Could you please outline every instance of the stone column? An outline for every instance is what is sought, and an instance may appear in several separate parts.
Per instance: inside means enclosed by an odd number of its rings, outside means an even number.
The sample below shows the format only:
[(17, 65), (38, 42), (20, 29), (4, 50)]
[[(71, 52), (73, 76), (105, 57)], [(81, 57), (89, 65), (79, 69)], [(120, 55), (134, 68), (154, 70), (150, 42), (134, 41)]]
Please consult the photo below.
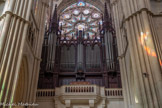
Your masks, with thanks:
[(89, 104), (90, 108), (94, 108), (95, 106), (94, 100), (89, 100)]
[(28, 29), (29, 22), (29, 18), (31, 13), (32, 4), (32, 0), (25, 1), (21, 0), (12, 0), (9, 2), (9, 6), (6, 12), (4, 12), (6, 15), (4, 25), (2, 30), (2, 34), (0, 38), (1, 42), (0, 43), (0, 60), (1, 58), (0, 69), (1, 74), (0, 83), (0, 96), (0, 102), (11, 103), (13, 102), (15, 90), (16, 88), (18, 76), (22, 58), (22, 54), (26, 37)]
[(112, 15), (114, 20), (116, 32), (117, 41), (118, 49), (118, 53), (119, 57), (118, 57), (120, 65), (120, 70), (122, 83), (123, 93), (124, 100), (125, 104), (125, 108), (131, 108), (131, 90), (129, 78), (127, 71), (126, 60), (126, 53), (128, 53), (128, 50), (126, 48), (126, 42), (125, 44), (124, 40), (126, 37), (125, 30), (121, 30), (120, 27), (121, 29), (120, 22), (121, 24), (120, 20), (120, 16), (123, 14), (123, 10), (119, 7), (121, 7), (121, 1), (111, 1)]
[[(132, 93), (130, 100), (132, 97), (133, 101), (133, 108), (144, 108), (142, 107), (149, 108), (159, 108), (162, 106), (161, 101), (162, 103), (162, 92), (159, 91), (162, 90), (162, 82), (161, 69), (157, 50), (161, 49), (157, 47), (155, 42), (154, 40), (155, 34), (154, 36), (153, 32), (157, 32), (150, 28), (153, 28), (151, 20), (150, 8), (149, 1), (147, 0), (123, 0), (122, 3), (123, 14), (124, 18), (123, 25), (126, 28), (129, 45), (130, 54), (132, 66), (132, 74), (134, 78), (134, 80), (130, 78), (130, 82), (132, 80), (134, 81), (134, 91), (130, 91), (131, 95)], [(119, 7), (116, 7), (118, 12), (121, 12), (120, 11)], [(116, 15), (113, 16), (119, 18), (121, 17)], [(116, 26), (120, 26), (122, 25), (118, 25), (121, 23), (119, 20), (119, 24)]]
[(65, 104), (66, 108), (70, 108), (71, 104), (71, 100), (65, 100)]
[(44, 0), (40, 1), (41, 6), (38, 8), (42, 10), (39, 11), (41, 11), (39, 16), (38, 17), (40, 18), (39, 22), (40, 20), (39, 24), (40, 22), (39, 27), (39, 33), (37, 37), (40, 37), (36, 39), (39, 39), (37, 40), (38, 42), (36, 45), (36, 50), (35, 54), (36, 56), (35, 58), (33, 71), (32, 74), (33, 72), (32, 80), (30, 86), (29, 102), (30, 103), (32, 103), (36, 101), (36, 94), (38, 81), (40, 69), (40, 64), (41, 60), (40, 57), (41, 59), (42, 47), (44, 38), (45, 26), (45, 22), (46, 14), (48, 6), (48, 1), (42, 1)]
[(12, 0), (10, 3), (9, 0), (7, 0), (5, 3), (4, 10), (1, 17), (2, 18), (0, 22), (1, 23), (1, 27), (2, 31), (1, 29), (0, 45), (0, 58), (3, 58), (1, 57), (4, 49), (5, 42), (7, 38), (7, 34), (9, 30), (11, 20), (13, 11), (15, 4), (16, 0)]

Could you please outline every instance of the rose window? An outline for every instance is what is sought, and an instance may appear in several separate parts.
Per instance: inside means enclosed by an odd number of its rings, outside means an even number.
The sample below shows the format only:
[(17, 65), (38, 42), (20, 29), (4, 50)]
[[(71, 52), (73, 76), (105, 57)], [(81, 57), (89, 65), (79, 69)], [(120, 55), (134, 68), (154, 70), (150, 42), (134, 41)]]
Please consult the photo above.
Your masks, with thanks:
[(61, 28), (62, 25), (62, 30), (61, 34), (63, 38), (65, 35), (70, 39), (73, 37), (71, 36), (76, 36), (76, 31), (79, 30), (84, 30), (85, 37), (86, 39), (88, 35), (90, 39), (93, 39), (95, 35), (99, 36), (99, 23), (102, 24), (102, 14), (100, 10), (94, 6), (88, 3), (83, 2), (79, 2), (74, 4), (73, 4), (65, 9), (60, 15), (60, 20), (59, 24)]

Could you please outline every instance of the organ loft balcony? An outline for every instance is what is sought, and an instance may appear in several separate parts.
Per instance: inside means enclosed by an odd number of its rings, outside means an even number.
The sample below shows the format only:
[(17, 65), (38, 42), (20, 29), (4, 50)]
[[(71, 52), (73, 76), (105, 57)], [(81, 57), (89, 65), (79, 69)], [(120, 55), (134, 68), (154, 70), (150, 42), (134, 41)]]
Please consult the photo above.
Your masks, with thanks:
[[(89, 108), (94, 107), (101, 104), (104, 106), (106, 106), (106, 103), (109, 101), (123, 101), (123, 96), (122, 89), (118, 88), (114, 88), (108, 89), (104, 87), (102, 87), (95, 85), (90, 84), (87, 82), (74, 82), (69, 85), (64, 85), (60, 87), (53, 89), (43, 89), (45, 90), (38, 89), (37, 94), (37, 102), (47, 102), (52, 101), (50, 102), (55, 102), (55, 104), (56, 108), (67, 108), (71, 107), (74, 108), (75, 105), (82, 104), (87, 105), (87, 107), (82, 107), (85, 108)], [(101, 108), (105, 108), (107, 107), (103, 107)], [(99, 108), (101, 107), (96, 107)]]

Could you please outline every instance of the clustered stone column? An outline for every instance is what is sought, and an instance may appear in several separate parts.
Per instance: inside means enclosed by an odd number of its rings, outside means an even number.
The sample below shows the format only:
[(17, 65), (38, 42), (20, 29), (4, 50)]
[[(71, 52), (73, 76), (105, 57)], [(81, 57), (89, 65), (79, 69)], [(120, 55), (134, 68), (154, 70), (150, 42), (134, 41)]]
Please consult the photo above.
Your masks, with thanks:
[(29, 23), (29, 19), (31, 12), (32, 4), (33, 0), (6, 0), (5, 7), (5, 9), (2, 16), (1, 17), (1, 21), (0, 23), (3, 24), (2, 27), (0, 39), (0, 102), (10, 103), (14, 102), (13, 101), (15, 91), (20, 68), (23, 50), (26, 37), (28, 29)]
[[(40, 22), (38, 26), (39, 26), (39, 32), (38, 36), (39, 34), (38, 38), (39, 37), (37, 41), (38, 41), (36, 45), (36, 51), (35, 56), (36, 54), (37, 58), (35, 58), (34, 63), (33, 73), (32, 78), (32, 82), (30, 86), (31, 90), (30, 88), (29, 101), (27, 102), (32, 103), (34, 102), (35, 104), (36, 102), (35, 103), (36, 99), (36, 94), (38, 81), (40, 69), (40, 64), (41, 60), (40, 57), (41, 59), (42, 48), (44, 37), (45, 30), (45, 26), (46, 14), (49, 7), (48, 2), (48, 0), (44, 0), (40, 1), (40, 3), (41, 4), (39, 9), (41, 9), (40, 12), (40, 14), (38, 16), (39, 22)], [(33, 107), (35, 106), (31, 106), (29, 107)]]
[[(160, 64), (161, 58), (160, 52), (161, 52), (157, 38), (156, 31), (154, 27), (153, 21), (152, 14), (150, 10), (150, 5), (149, 0), (112, 0), (111, 2), (113, 14), (114, 14), (114, 20), (117, 32), (117, 39), (118, 43), (119, 55), (122, 55), (120, 59), (121, 72), (123, 85), (124, 95), (125, 100), (127, 108), (158, 108), (162, 107), (162, 76), (161, 72), (162, 72)], [(131, 80), (128, 76), (128, 73), (126, 63), (126, 59), (123, 55), (125, 43), (123, 41), (124, 28), (126, 30), (125, 33), (129, 43), (129, 47), (128, 51), (130, 51), (131, 65), (132, 69), (131, 73), (130, 73), (132, 76)], [(132, 81), (133, 85), (130, 84)]]

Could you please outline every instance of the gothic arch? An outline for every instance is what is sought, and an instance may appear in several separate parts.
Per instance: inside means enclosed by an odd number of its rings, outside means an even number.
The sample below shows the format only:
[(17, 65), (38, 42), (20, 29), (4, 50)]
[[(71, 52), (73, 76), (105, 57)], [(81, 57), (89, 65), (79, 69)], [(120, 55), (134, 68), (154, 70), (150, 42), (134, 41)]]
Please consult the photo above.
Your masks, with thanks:
[(27, 100), (28, 86), (28, 64), (27, 57), (24, 56), (22, 60), (22, 61), (19, 73), (17, 84), (16, 88), (14, 101), (17, 102), (26, 102)]
[[(64, 9), (73, 4), (77, 2), (77, 0), (64, 0), (59, 4), (58, 9), (58, 13), (61, 13)], [(100, 12), (104, 12), (104, 7), (103, 9), (104, 5), (101, 1), (97, 0), (92, 1), (94, 0), (81, 0), (84, 1), (93, 5), (99, 9), (100, 10), (102, 11)]]

